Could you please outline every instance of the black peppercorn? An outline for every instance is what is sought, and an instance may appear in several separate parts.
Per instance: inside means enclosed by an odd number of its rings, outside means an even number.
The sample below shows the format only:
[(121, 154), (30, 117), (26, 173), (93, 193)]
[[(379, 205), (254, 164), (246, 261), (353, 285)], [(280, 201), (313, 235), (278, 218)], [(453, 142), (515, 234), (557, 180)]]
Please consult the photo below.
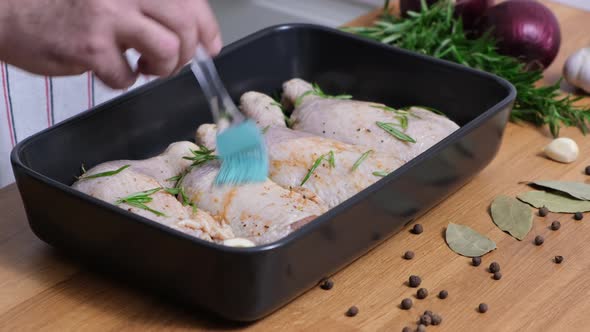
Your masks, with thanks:
[(538, 212), (539, 216), (544, 217), (548, 215), (549, 211), (550, 210), (546, 207), (544, 206), (540, 208)]
[(425, 310), (423, 314), (423, 315), (427, 315), (432, 317), (433, 313), (431, 310)]
[(409, 286), (413, 288), (417, 288), (421, 283), (421, 279), (420, 277), (415, 275), (411, 275), (409, 278)]
[(586, 175), (590, 175), (590, 166), (587, 166), (585, 169), (585, 171)]
[(428, 315), (422, 315), (420, 318), (420, 324), (427, 326), (431, 325), (432, 321), (432, 317)]
[(404, 254), (403, 258), (407, 260), (410, 260), (414, 258), (415, 256), (414, 252), (412, 251), (406, 251)]
[(320, 288), (324, 290), (329, 290), (333, 288), (334, 284), (334, 282), (330, 279), (323, 279), (320, 284)]
[(440, 325), (442, 322), (442, 318), (441, 316), (437, 314), (433, 314), (432, 317), (432, 325)]
[(499, 280), (503, 277), (502, 276), (501, 272), (495, 272), (493, 275), (493, 279), (495, 280)]
[(427, 289), (423, 288), (419, 288), (421, 289), (418, 289), (416, 296), (419, 299), (424, 299), (428, 296), (428, 292)]
[(481, 313), (484, 313), (488, 311), (488, 305), (484, 303), (480, 303), (478, 307), (478, 311)]
[(542, 236), (538, 235), (539, 236), (536, 236), (534, 240), (534, 244), (538, 246), (542, 245), (544, 242), (544, 238)]
[(448, 291), (444, 290), (441, 290), (439, 293), (438, 297), (441, 299), (446, 299), (448, 296)]
[(423, 226), (420, 224), (415, 224), (412, 229), (411, 232), (414, 234), (421, 234), (423, 231)]
[(351, 317), (353, 317), (357, 315), (359, 311), (357, 307), (355, 306), (353, 306), (349, 308), (346, 313), (346, 316)]
[(583, 215), (581, 212), (576, 212), (574, 215), (574, 219), (577, 220), (582, 220), (584, 216)]
[(413, 305), (413, 301), (409, 298), (404, 298), (406, 299), (403, 299), (400, 306), (401, 306), (401, 309), (405, 310), (409, 310)]
[(550, 227), (551, 229), (551, 230), (555, 231), (560, 229), (561, 225), (559, 221), (553, 221)]
[(478, 266), (480, 265), (482, 261), (481, 257), (473, 257), (472, 260), (472, 265), (474, 266)]
[(499, 272), (500, 270), (500, 265), (496, 262), (492, 262), (489, 267), (489, 272), (494, 273)]
[(558, 256), (560, 255), (554, 257), (554, 261), (556, 264), (560, 264), (562, 263), (564, 259), (563, 256)]
[(413, 332), (413, 331), (409, 326), (408, 328), (407, 326), (403, 328), (402, 331), (403, 332)]

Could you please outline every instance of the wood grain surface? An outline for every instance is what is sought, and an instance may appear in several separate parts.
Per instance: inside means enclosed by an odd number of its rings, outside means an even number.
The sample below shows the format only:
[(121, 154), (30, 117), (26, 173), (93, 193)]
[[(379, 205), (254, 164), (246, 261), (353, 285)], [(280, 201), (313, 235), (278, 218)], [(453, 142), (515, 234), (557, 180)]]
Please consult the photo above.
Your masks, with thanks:
[[(590, 214), (582, 221), (574, 221), (570, 215), (551, 214), (545, 218), (535, 216), (533, 229), (525, 240), (520, 242), (500, 231), (492, 222), (488, 214), (489, 203), (498, 194), (514, 195), (527, 189), (520, 181), (540, 179), (563, 179), (589, 182), (590, 178), (582, 173), (586, 165), (590, 165), (590, 140), (574, 128), (563, 130), (562, 135), (574, 138), (580, 144), (581, 156), (577, 162), (567, 165), (555, 163), (542, 157), (539, 152), (551, 139), (547, 131), (526, 125), (509, 124), (501, 149), (495, 160), (471, 182), (416, 222), (424, 224), (424, 234), (412, 235), (407, 228), (332, 277), (336, 285), (332, 290), (312, 289), (272, 315), (254, 324), (238, 325), (221, 321), (172, 305), (97, 273), (83, 269), (74, 261), (61, 255), (33, 235), (29, 229), (20, 198), (14, 185), (0, 191), (0, 331), (46, 330), (50, 331), (177, 330), (217, 330), (221, 329), (334, 331), (401, 331), (404, 326), (415, 327), (420, 313), (428, 309), (443, 316), (443, 325), (427, 328), (435, 331), (590, 331), (590, 244)], [(548, 3), (561, 22), (563, 41), (559, 57), (547, 72), (546, 84), (558, 80), (565, 57), (576, 49), (590, 44), (590, 13), (559, 5)], [(484, 257), (481, 267), (471, 267), (469, 259), (456, 255), (447, 248), (443, 238), (443, 231), (449, 222), (465, 224), (490, 237), (498, 243), (498, 250)], [(425, 301), (414, 298), (415, 291), (403, 284), (411, 274), (420, 275), (431, 295)], [(494, 281), (485, 268), (493, 261), (501, 263), (503, 279)], [(415, 307), (407, 311), (399, 309), (399, 302), (406, 297), (413, 298)], [(352, 305), (358, 306), (359, 314), (352, 318), (344, 316), (345, 311)], [(487, 314), (479, 314), (475, 309), (481, 301), (490, 305)], [(562, 221), (561, 231), (551, 231), (548, 227), (552, 220)], [(402, 260), (405, 250), (413, 250), (417, 256), (411, 261)], [(545, 245), (535, 246), (532, 240), (537, 234), (545, 237)], [(560, 266), (551, 262), (554, 255), (563, 255), (566, 259)], [(449, 290), (449, 298), (441, 300), (434, 295), (443, 289)], [(376, 16), (370, 14), (352, 23), (365, 24)]]

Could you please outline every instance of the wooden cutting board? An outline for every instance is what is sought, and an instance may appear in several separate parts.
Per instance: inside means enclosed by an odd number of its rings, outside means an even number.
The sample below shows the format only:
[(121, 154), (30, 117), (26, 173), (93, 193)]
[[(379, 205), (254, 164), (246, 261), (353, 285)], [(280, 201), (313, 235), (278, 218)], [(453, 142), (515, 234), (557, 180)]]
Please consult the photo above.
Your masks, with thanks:
[[(499, 231), (492, 222), (487, 211), (491, 200), (498, 194), (514, 195), (528, 189), (518, 181), (541, 179), (560, 179), (590, 182), (583, 170), (590, 162), (590, 140), (573, 127), (561, 133), (575, 139), (581, 146), (581, 159), (567, 166), (544, 159), (539, 152), (551, 139), (547, 131), (524, 125), (509, 124), (502, 146), (495, 160), (481, 174), (451, 197), (417, 221), (424, 225), (424, 234), (412, 235), (405, 229), (334, 276), (335, 287), (329, 292), (316, 287), (261, 322), (243, 326), (220, 321), (161, 302), (157, 299), (89, 271), (81, 269), (79, 265), (59, 255), (30, 232), (19, 196), (14, 185), (0, 191), (0, 331), (35, 330), (71, 331), (92, 330), (167, 330), (228, 329), (332, 331), (400, 331), (405, 326), (415, 327), (419, 314), (428, 308), (444, 317), (442, 325), (428, 328), (429, 331), (590, 331), (590, 245), (590, 214), (582, 221), (574, 221), (570, 215), (550, 214), (547, 218), (535, 217), (533, 229), (525, 240), (520, 242)], [(590, 13), (555, 4), (548, 3), (561, 22), (563, 41), (559, 57), (546, 73), (546, 83), (554, 82), (559, 78), (564, 59), (576, 49), (590, 44)], [(471, 267), (469, 259), (454, 254), (447, 248), (442, 233), (449, 222), (465, 224), (491, 237), (498, 245), (498, 250), (486, 256), (481, 267)], [(413, 297), (414, 291), (403, 284), (411, 273), (420, 275), (431, 294), (426, 300), (414, 300), (414, 309), (407, 311), (399, 309), (399, 302), (406, 297)], [(492, 260), (501, 263), (503, 278), (499, 281), (492, 280), (485, 268)], [(359, 314), (353, 319), (343, 314), (352, 305), (358, 306)], [(555, 233), (547, 227), (552, 220), (560, 220), (563, 228)], [(355, 20), (353, 24), (367, 24), (375, 17), (374, 13)], [(406, 249), (416, 252), (415, 259), (408, 261), (401, 259)], [(531, 242), (537, 234), (546, 238), (544, 246), (536, 246)], [(476, 313), (479, 302), (487, 303), (490, 310), (485, 314)], [(446, 288), (450, 295), (445, 301), (433, 295)], [(564, 255), (565, 261), (560, 266), (551, 262), (554, 255)]]

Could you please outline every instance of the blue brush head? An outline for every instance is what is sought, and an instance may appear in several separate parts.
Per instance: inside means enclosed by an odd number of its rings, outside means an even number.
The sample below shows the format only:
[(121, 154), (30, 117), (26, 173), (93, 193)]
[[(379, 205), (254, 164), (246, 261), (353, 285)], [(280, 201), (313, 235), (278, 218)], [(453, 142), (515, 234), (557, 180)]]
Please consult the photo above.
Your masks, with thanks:
[(215, 185), (222, 185), (227, 184), (234, 185), (246, 183), (261, 182), (265, 181), (268, 175), (269, 167), (268, 157), (263, 135), (260, 129), (250, 119), (237, 125), (229, 127), (217, 135), (216, 149), (218, 155), (221, 160), (221, 168), (215, 180)]

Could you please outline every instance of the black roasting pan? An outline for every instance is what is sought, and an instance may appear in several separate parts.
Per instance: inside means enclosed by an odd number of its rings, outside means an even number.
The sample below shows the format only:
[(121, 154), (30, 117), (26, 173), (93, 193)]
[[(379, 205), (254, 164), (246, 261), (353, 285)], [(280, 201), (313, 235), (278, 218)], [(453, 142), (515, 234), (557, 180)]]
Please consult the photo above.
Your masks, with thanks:
[(466, 183), (487, 165), (496, 154), (515, 98), (515, 89), (508, 82), (492, 75), (447, 62), (384, 45), (335, 30), (314, 25), (288, 24), (265, 29), (226, 47), (215, 61), (232, 97), (236, 99), (246, 91), (255, 90), (272, 95), (280, 92), (282, 82), (295, 77), (318, 83), (328, 94), (349, 93), (357, 99), (386, 103), (391, 106), (423, 105), (442, 110), (461, 126), (459, 130), (388, 176), (287, 237), (268, 245), (244, 249), (226, 247), (198, 240), (71, 189), (75, 174), (79, 176), (81, 163), (89, 167), (105, 161), (120, 159), (143, 159), (162, 152), (171, 142), (192, 139), (197, 125), (212, 121), (206, 102), (192, 74), (186, 69), (171, 79), (159, 80), (125, 94), (24, 140), (12, 152), (12, 164), (31, 228), (39, 238), (55, 247), (82, 257), (91, 265), (100, 266), (141, 286), (175, 299), (195, 309), (210, 312), (231, 320), (250, 321), (264, 317), (315, 285), (323, 277), (333, 274), (395, 233)]

